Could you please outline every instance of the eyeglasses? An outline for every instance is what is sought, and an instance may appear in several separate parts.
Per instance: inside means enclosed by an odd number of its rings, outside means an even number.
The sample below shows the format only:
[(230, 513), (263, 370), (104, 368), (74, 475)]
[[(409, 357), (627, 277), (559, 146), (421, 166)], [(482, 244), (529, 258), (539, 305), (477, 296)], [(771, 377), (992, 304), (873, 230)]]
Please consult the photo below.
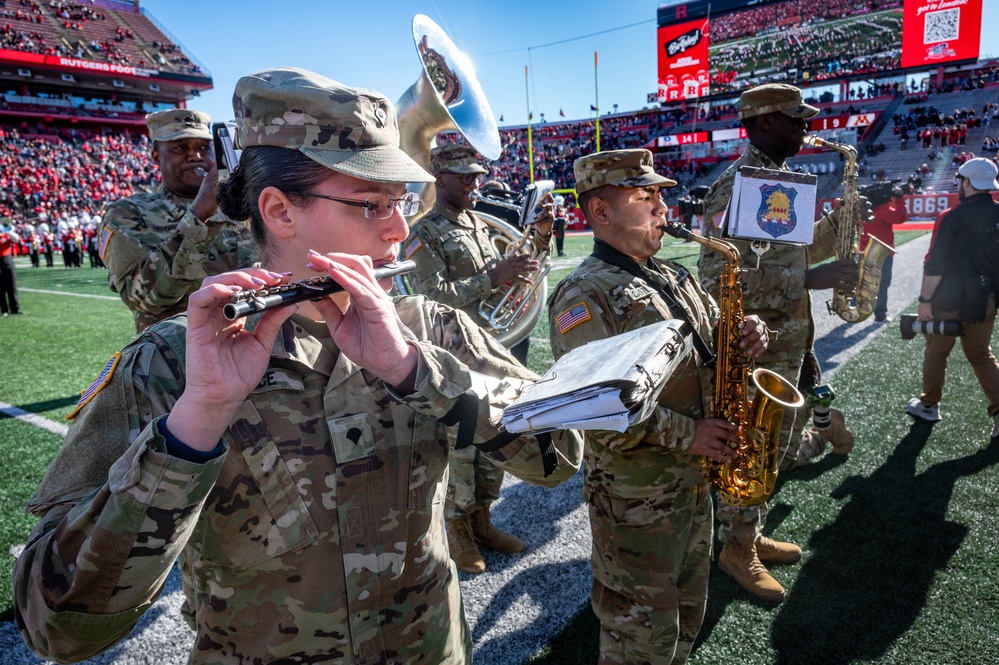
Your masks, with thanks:
[(307, 192), (303, 195), (328, 200), (355, 207), (364, 208), (364, 215), (366, 219), (386, 219), (392, 216), (398, 208), (405, 217), (414, 216), (420, 210), (421, 198), (416, 192), (409, 192), (400, 198), (393, 198), (386, 195), (371, 195), (362, 200), (336, 197)]
[(481, 182), (483, 173), (468, 173), (464, 174), (447, 172), (447, 174), (461, 181), (466, 186)]

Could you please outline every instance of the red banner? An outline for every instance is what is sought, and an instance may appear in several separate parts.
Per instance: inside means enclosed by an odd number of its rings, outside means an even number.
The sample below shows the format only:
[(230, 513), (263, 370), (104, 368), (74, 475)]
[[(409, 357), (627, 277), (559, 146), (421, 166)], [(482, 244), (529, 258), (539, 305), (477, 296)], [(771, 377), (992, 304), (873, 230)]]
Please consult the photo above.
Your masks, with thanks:
[(69, 71), (85, 70), (90, 72), (121, 76), (141, 78), (150, 78), (160, 74), (159, 70), (140, 68), (134, 66), (57, 56), (34, 54), (0, 48), (0, 62), (5, 62), (28, 65), (42, 65)]
[(902, 37), (902, 67), (918, 67), (979, 58), (982, 11), (982, 0), (905, 0)]
[(658, 92), (660, 101), (675, 101), (685, 99), (691, 99), (707, 95), (709, 91), (708, 54), (709, 37), (708, 30), (708, 21), (702, 19), (658, 28)]

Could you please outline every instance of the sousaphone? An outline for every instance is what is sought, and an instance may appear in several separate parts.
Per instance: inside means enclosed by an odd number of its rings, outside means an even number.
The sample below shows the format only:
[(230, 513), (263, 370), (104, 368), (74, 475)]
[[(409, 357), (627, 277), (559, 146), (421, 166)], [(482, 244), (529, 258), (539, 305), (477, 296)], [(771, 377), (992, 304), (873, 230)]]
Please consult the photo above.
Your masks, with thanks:
[[(430, 171), (430, 154), (440, 132), (456, 130), (488, 161), (497, 160), (503, 150), (495, 117), (476, 78), (472, 64), (437, 24), (425, 15), (419, 14), (413, 18), (413, 37), (423, 71), (420, 77), (401, 97), (396, 105), (400, 134), (400, 147), (426, 170)], [(547, 283), (541, 275), (541, 286), (533, 291), (531, 304), (513, 321), (500, 330), (486, 328), (507, 348), (514, 346), (527, 337), (540, 320), (547, 298)], [(494, 237), (494, 246), (507, 247), (522, 245), (520, 232), (516, 227), (492, 215), (476, 211), (477, 216), (488, 224)], [(436, 188), (431, 184), (410, 185), (410, 190), (418, 192), (425, 203), (421, 215), (432, 209), (436, 199)], [(412, 293), (406, 278), (401, 276), (395, 279), (397, 289), (404, 294)], [(492, 297), (503, 298), (495, 290)], [(411, 217), (409, 222), (414, 223), (419, 217)]]

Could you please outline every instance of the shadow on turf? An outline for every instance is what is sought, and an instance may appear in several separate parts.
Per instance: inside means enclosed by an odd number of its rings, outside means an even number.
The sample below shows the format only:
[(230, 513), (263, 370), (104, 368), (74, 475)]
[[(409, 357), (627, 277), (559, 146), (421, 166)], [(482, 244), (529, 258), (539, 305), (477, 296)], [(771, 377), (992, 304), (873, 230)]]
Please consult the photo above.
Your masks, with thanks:
[[(959, 479), (999, 464), (999, 439), (973, 454), (934, 465), (917, 474), (916, 462), (931, 433), (933, 424), (916, 420), (885, 463), (867, 477), (849, 477), (832, 493), (835, 498), (851, 497), (834, 522), (815, 532), (808, 542), (808, 556), (772, 625), (771, 638), (780, 663), (847, 663), (872, 660), (885, 654), (894, 642), (911, 628), (922, 610), (929, 589), (937, 572), (944, 568), (967, 534), (966, 526), (945, 519), (953, 489)], [(725, 594), (725, 586), (717, 592), (715, 596)]]
[[(880, 331), (883, 327), (871, 320), (867, 323), (858, 325), (850, 323), (845, 323), (834, 328), (816, 341), (814, 350), (817, 359), (824, 372), (828, 372), (837, 367), (841, 364), (830, 360), (835, 355), (859, 343), (864, 339)], [(846, 333), (850, 333), (848, 337)]]
[[(19, 408), (30, 413), (43, 413), (47, 411), (76, 405), (80, 399), (80, 395), (76, 394), (67, 397), (26, 404), (16, 405)], [(0, 413), (0, 418), (11, 417), (4, 414)]]

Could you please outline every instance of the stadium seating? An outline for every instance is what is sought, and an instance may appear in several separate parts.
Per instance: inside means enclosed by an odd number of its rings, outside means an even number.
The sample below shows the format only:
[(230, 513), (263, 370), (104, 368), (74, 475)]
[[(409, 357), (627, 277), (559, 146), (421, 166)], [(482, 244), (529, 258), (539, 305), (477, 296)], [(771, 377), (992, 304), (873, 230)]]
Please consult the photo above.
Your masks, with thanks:
[(64, 131), (59, 135), (23, 134), (17, 130), (0, 127), (0, 214), (12, 214), (17, 220), (34, 220), (40, 212), (47, 212), (51, 218), (57, 215), (69, 216), (82, 213), (101, 214), (106, 203), (130, 195), (140, 188), (156, 187), (160, 174), (152, 162), (148, 140), (145, 136), (135, 136), (77, 131)]

